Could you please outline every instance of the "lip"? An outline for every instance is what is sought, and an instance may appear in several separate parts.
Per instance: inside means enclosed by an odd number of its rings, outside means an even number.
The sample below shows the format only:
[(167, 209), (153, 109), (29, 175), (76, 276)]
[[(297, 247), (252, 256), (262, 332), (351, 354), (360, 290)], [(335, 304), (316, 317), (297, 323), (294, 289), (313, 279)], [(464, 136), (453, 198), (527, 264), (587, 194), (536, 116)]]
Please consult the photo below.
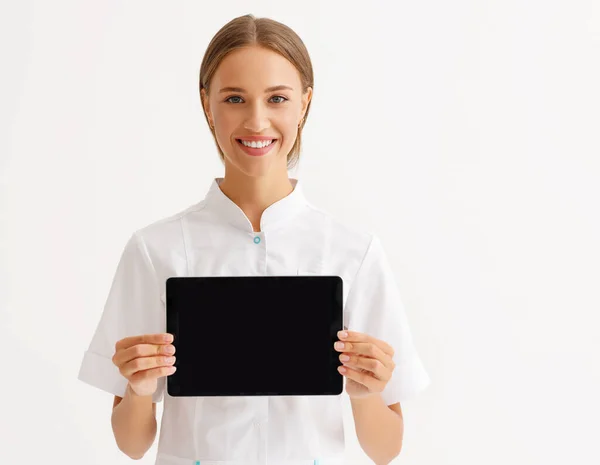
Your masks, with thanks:
[[(243, 151), (247, 154), (251, 156), (262, 156), (266, 154), (271, 151), (278, 141), (276, 138), (270, 145), (262, 148), (256, 148), (248, 147), (241, 143), (239, 139), (236, 139), (236, 142), (241, 149)], [(266, 140), (272, 140), (274, 139), (268, 138)]]
[(235, 139), (242, 140), (251, 141), (255, 141), (272, 140), (277, 139), (277, 137), (265, 136), (246, 136), (242, 137), (238, 137)]

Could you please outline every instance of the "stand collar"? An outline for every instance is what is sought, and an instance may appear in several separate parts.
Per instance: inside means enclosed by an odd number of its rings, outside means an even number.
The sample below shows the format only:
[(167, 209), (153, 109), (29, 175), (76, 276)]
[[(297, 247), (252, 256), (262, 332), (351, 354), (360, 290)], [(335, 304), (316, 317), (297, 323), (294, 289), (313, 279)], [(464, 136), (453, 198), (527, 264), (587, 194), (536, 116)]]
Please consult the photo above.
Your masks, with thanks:
[[(261, 215), (260, 224), (260, 228), (261, 232), (265, 232), (281, 226), (290, 221), (307, 206), (307, 201), (304, 195), (302, 184), (297, 178), (289, 178), (290, 182), (294, 188), (292, 192), (285, 197), (268, 206)], [(241, 208), (221, 191), (220, 184), (224, 179), (223, 177), (214, 178), (205, 197), (205, 208), (211, 211), (217, 219), (222, 220), (242, 230), (255, 234), (251, 222)]]

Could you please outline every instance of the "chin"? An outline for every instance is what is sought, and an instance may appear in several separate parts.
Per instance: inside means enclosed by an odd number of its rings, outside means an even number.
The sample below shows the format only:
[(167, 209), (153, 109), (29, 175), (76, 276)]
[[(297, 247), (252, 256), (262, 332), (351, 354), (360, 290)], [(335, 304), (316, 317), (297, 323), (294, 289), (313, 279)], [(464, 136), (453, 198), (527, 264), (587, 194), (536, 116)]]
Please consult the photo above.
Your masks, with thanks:
[[(226, 163), (233, 167), (237, 171), (241, 172), (250, 177), (260, 177), (268, 175), (273, 171), (277, 171), (280, 160), (275, 158), (279, 154), (271, 154), (261, 157), (254, 157), (256, 160), (252, 159), (253, 157), (243, 155), (239, 156), (236, 154), (235, 158), (226, 157)], [(285, 160), (281, 162), (285, 166), (287, 171), (286, 161)]]

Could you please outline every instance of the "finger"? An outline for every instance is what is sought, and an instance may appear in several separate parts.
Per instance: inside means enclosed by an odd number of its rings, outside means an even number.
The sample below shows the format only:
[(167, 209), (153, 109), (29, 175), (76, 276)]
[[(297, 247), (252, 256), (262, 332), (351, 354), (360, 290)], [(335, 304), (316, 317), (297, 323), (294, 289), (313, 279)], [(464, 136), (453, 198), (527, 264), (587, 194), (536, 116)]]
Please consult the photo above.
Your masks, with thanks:
[(379, 360), (388, 368), (392, 368), (393, 362), (392, 357), (387, 354), (378, 347), (378, 346), (371, 343), (363, 342), (344, 342), (343, 348), (335, 348), (340, 352), (346, 353), (348, 355), (357, 354), (369, 358), (374, 358)]
[(350, 368), (366, 370), (373, 374), (376, 379), (387, 382), (391, 379), (392, 371), (387, 367), (381, 361), (377, 359), (364, 357), (359, 355), (354, 355), (344, 354), (350, 357), (350, 359), (346, 361), (342, 361), (343, 365)]
[(113, 357), (113, 363), (119, 367), (124, 364), (136, 358), (157, 355), (173, 355), (175, 352), (175, 347), (171, 344), (139, 344), (117, 351)]
[[(385, 353), (391, 357), (395, 356), (394, 355), (394, 350), (392, 346), (386, 342), (382, 340), (376, 338), (370, 335), (355, 331), (346, 330), (338, 332), (338, 337), (344, 342), (366, 342), (371, 343), (377, 346)], [(347, 337), (340, 337), (343, 332), (347, 333)]]
[(138, 372), (159, 367), (168, 367), (173, 365), (175, 361), (175, 356), (166, 356), (162, 355), (160, 356), (142, 357), (134, 359), (122, 365), (120, 369), (121, 374), (127, 378)]
[(362, 372), (353, 368), (348, 367), (344, 367), (346, 371), (342, 373), (344, 376), (357, 382), (367, 387), (370, 392), (382, 392), (385, 386), (385, 382), (379, 380), (375, 378), (368, 372)]
[(171, 375), (176, 371), (176, 367), (172, 366), (170, 367), (159, 367), (146, 370), (140, 371), (136, 373), (129, 378), (130, 382), (138, 382), (143, 380), (147, 380)]
[(147, 334), (127, 337), (120, 340), (116, 343), (115, 347), (115, 351), (131, 347), (131, 346), (139, 344), (164, 344), (169, 343), (173, 341), (173, 335), (166, 333), (158, 333), (156, 334)]

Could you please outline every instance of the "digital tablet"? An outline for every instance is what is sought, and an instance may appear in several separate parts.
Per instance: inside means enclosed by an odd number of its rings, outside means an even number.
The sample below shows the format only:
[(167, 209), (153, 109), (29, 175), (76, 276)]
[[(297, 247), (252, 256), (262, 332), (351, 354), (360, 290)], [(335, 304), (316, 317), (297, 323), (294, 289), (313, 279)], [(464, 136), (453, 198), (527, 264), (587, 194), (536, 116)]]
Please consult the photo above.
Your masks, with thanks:
[(340, 353), (333, 346), (343, 325), (343, 282), (340, 276), (245, 276), (171, 277), (166, 280), (166, 328), (174, 337), (176, 372), (167, 377), (167, 393), (171, 396), (242, 396), (339, 395), (343, 389), (343, 377), (338, 371)]

